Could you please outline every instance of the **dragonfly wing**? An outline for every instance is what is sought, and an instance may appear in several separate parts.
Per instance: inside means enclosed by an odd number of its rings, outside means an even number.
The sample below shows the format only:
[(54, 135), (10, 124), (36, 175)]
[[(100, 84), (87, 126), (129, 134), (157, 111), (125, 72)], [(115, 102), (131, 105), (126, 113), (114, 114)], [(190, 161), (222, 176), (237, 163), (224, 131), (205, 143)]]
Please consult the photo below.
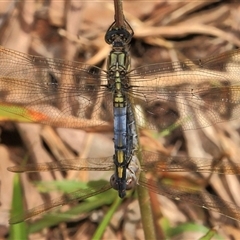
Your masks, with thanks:
[(12, 113), (15, 117), (16, 121), (19, 117), (21, 121), (36, 122), (56, 126), (87, 129), (86, 128), (97, 126), (109, 126), (111, 113), (107, 112), (111, 109), (109, 102), (105, 99), (112, 97), (107, 87), (102, 86), (106, 83), (106, 74), (100, 69), (94, 66), (85, 65), (85, 64), (57, 59), (50, 59), (24, 54), (11, 50), (0, 47), (0, 62), (1, 66), (0, 77), (0, 111), (7, 114)]
[(213, 159), (202, 158), (194, 157), (187, 157), (167, 156), (163, 154), (152, 152), (146, 151), (142, 151), (142, 156), (143, 162), (141, 166), (141, 169), (146, 172), (148, 171), (153, 172), (159, 173), (164, 172), (194, 172), (205, 173), (203, 172), (222, 174), (233, 174), (240, 175), (240, 164), (229, 161), (227, 158), (218, 159), (217, 161)]
[(139, 185), (148, 189), (153, 192), (164, 196), (170, 199), (180, 201), (187, 202), (200, 207), (205, 208), (209, 210), (215, 211), (223, 215), (238, 221), (240, 221), (240, 208), (234, 204), (230, 202), (225, 201), (218, 197), (210, 194), (203, 190), (199, 190), (186, 188), (182, 187), (169, 185), (164, 183), (146, 179), (142, 177), (139, 181)]
[(53, 199), (46, 203), (33, 208), (26, 211), (22, 214), (13, 214), (10, 219), (9, 222), (11, 224), (15, 224), (29, 219), (33, 217), (57, 207), (67, 204), (73, 201), (81, 201), (111, 189), (110, 183), (106, 185), (106, 183), (102, 184), (99, 185), (93, 188), (82, 189), (71, 193), (64, 194), (64, 196), (59, 198)]
[(154, 64), (140, 67), (129, 73), (129, 77), (131, 80), (131, 87), (129, 92), (135, 103), (142, 106), (136, 110), (137, 121), (139, 126), (151, 129), (163, 130), (175, 124), (182, 125), (183, 130), (202, 128), (210, 125), (228, 120), (239, 118), (240, 112), (240, 95), (238, 94), (240, 89), (238, 77), (239, 73), (240, 49), (229, 53), (223, 54), (216, 57), (199, 60), (158, 64)]
[(109, 171), (114, 170), (113, 157), (111, 156), (109, 157), (99, 158), (79, 159), (75, 158), (77, 159), (62, 160), (58, 162), (52, 162), (42, 163), (30, 164), (8, 167), (8, 170), (12, 172), (19, 172), (17, 173), (26, 172), (32, 172), (53, 171), (66, 171), (70, 170), (83, 171)]

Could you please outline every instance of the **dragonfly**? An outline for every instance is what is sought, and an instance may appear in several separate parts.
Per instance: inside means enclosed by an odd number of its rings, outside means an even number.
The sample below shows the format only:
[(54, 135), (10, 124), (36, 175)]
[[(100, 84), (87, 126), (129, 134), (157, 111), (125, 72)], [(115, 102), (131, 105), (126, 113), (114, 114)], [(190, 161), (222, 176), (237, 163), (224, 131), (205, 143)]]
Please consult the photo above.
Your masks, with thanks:
[[(26, 211), (23, 215), (15, 215), (9, 220), (12, 224), (20, 222), (73, 200), (82, 200), (113, 188), (118, 191), (119, 197), (123, 198), (128, 190), (134, 188), (137, 184), (154, 192), (168, 197), (174, 200), (185, 200), (201, 207), (216, 211), (233, 219), (240, 221), (240, 207), (205, 192), (195, 191), (190, 193), (187, 189), (179, 187), (170, 187), (162, 181), (150, 181), (146, 178), (138, 176), (143, 172), (184, 172), (189, 165), (188, 171), (199, 172), (214, 172), (220, 174), (240, 174), (240, 164), (229, 165), (226, 161), (221, 161), (214, 168), (210, 160), (195, 158), (182, 158), (165, 156), (159, 153), (138, 150), (137, 129), (143, 128), (160, 131), (177, 124), (183, 130), (196, 129), (205, 127), (228, 120), (239, 118), (239, 105), (238, 62), (240, 58), (240, 51), (237, 50), (204, 59), (191, 60), (147, 65), (131, 70), (130, 63), (129, 45), (134, 33), (131, 27), (122, 13), (121, 5), (115, 5), (115, 21), (106, 32), (105, 39), (106, 43), (112, 45), (112, 49), (107, 60), (107, 70), (77, 62), (33, 56), (8, 49), (0, 47), (0, 99), (1, 111), (8, 117), (26, 122), (46, 124), (58, 127), (79, 128), (86, 130), (113, 129), (115, 151), (114, 156), (104, 158), (79, 160), (62, 160), (58, 165), (54, 163), (48, 163), (9, 167), (9, 171), (20, 172), (66, 170), (89, 171), (114, 171), (108, 185), (102, 185), (98, 188), (82, 190), (68, 194), (63, 198), (56, 199), (51, 202)], [(139, 161), (139, 152), (143, 161)]]

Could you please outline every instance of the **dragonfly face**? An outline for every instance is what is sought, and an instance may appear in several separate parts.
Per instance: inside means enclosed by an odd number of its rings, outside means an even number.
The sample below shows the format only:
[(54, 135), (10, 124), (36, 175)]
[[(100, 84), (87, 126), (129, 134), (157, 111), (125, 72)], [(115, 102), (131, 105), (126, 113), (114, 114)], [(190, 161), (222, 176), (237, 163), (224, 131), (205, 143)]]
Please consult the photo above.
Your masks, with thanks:
[(105, 38), (106, 43), (110, 44), (110, 45), (115, 43), (115, 47), (117, 47), (118, 41), (120, 45), (125, 44), (129, 44), (131, 40), (134, 33), (131, 27), (126, 20), (125, 22), (124, 20), (124, 26), (118, 27), (120, 26), (117, 26), (116, 22), (113, 22), (113, 23), (109, 28), (106, 33)]

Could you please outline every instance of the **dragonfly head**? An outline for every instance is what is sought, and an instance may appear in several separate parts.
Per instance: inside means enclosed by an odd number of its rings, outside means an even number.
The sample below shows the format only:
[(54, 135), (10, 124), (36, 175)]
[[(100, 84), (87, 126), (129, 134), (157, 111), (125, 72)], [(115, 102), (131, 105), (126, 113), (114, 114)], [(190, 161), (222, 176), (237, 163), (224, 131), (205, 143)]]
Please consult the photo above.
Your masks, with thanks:
[(106, 43), (111, 44), (113, 44), (116, 40), (120, 41), (125, 44), (129, 44), (132, 38), (132, 35), (127, 29), (123, 28), (117, 29), (119, 28), (114, 28), (109, 30), (108, 30), (105, 36), (105, 39)]

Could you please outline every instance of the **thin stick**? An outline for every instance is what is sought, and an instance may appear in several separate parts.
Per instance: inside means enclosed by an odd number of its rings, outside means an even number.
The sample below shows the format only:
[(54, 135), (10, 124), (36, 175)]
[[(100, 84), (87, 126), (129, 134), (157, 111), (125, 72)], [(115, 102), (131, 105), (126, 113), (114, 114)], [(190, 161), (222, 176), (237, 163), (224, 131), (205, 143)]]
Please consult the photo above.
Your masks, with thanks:
[(114, 0), (115, 17), (115, 19), (116, 27), (119, 28), (124, 27), (124, 19), (125, 19), (123, 14), (122, 1), (123, 0)]

